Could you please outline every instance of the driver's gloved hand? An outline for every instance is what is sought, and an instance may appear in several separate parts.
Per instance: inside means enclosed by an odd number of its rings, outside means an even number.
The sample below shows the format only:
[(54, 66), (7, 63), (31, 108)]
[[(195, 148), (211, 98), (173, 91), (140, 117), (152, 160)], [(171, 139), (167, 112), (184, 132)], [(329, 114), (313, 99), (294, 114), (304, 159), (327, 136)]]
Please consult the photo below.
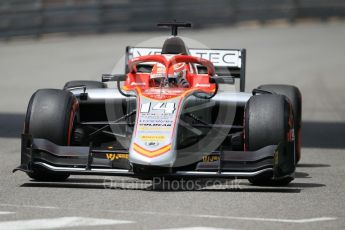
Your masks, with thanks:
[(185, 88), (189, 88), (190, 86), (190, 85), (186, 79), (184, 78), (180, 78), (178, 81), (178, 85)]
[(177, 78), (178, 79), (177, 82), (178, 86), (185, 88), (189, 88), (190, 86), (190, 85), (185, 76), (186, 75), (186, 71), (185, 70), (180, 72), (179, 71)]

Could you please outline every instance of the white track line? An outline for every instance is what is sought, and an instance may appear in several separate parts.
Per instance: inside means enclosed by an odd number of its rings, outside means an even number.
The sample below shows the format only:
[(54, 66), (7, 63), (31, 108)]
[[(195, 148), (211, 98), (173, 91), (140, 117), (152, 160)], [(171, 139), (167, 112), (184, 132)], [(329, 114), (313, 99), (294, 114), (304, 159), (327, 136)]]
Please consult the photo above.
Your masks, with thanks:
[(183, 228), (183, 227), (181, 228), (177, 228), (161, 229), (164, 230), (235, 230), (233, 229), (226, 228), (221, 228), (205, 227), (187, 227)]
[(106, 219), (87, 218), (79, 217), (61, 217), (63, 218), (38, 219), (24, 220), (12, 221), (0, 222), (0, 229), (13, 230), (23, 230), (46, 229), (50, 229), (74, 227), (81, 227), (96, 226), (111, 225), (124, 224), (135, 223), (131, 221), (118, 220)]
[(3, 215), (14, 214), (15, 212), (1, 211), (0, 210), (0, 215)]
[(43, 206), (27, 205), (22, 205), (12, 204), (0, 203), (0, 206), (9, 207), (14, 207), (27, 208), (31, 208), (46, 209), (60, 209), (59, 207), (49, 206)]
[(292, 223), (308, 223), (313, 222), (328, 221), (338, 219), (334, 217), (323, 217), (315, 218), (295, 219), (290, 219), (270, 218), (266, 218), (246, 217), (242, 217), (228, 216), (224, 216), (204, 215), (195, 215), (196, 217), (207, 218), (227, 219), (238, 220), (245, 220), (256, 221), (273, 222)]
[(147, 212), (143, 211), (143, 212), (136, 211), (114, 210), (101, 210), (107, 212), (137, 214), (155, 215), (166, 216), (179, 216), (183, 217), (204, 218), (222, 219), (237, 220), (255, 221), (270, 222), (291, 223), (304, 224), (302, 223), (318, 222), (335, 220), (338, 218), (336, 217), (318, 217), (314, 218), (292, 219), (270, 218), (251, 217), (247, 217), (227, 216), (205, 215), (196, 215), (190, 214), (192, 215), (184, 214), (173, 213), (151, 212)]
[[(291, 223), (295, 223), (299, 224), (315, 222), (330, 221), (338, 219), (337, 217), (316, 217), (312, 218), (294, 219), (271, 218), (251, 217), (226, 216), (206, 215), (200, 215), (194, 214), (196, 215), (190, 214), (192, 215), (177, 213), (156, 212), (146, 211), (142, 211), (120, 210), (109, 210), (99, 209), (99, 211), (104, 212), (123, 213), (143, 215), (174, 216), (190, 217), (197, 218), (210, 218), (219, 219), (240, 220), (255, 221), (270, 222)], [(26, 205), (8, 204), (0, 203), (0, 206), (17, 207), (31, 208), (46, 209), (65, 209), (65, 208), (56, 207), (50, 206), (40, 206)], [(67, 208), (66, 209), (73, 210), (75, 208)]]

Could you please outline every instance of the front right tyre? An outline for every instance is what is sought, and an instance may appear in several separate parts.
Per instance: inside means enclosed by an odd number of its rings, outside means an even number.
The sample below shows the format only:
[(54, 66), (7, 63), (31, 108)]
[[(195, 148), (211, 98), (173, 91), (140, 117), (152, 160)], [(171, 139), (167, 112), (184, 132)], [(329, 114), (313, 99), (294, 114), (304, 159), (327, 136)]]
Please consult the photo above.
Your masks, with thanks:
[(257, 88), (260, 89), (278, 94), (283, 95), (287, 97), (291, 104), (293, 109), (295, 137), (295, 152), (296, 158), (295, 156), (296, 163), (298, 163), (301, 157), (301, 139), (302, 107), (302, 96), (300, 90), (295, 86), (290, 85), (274, 84), (271, 84), (267, 85), (262, 85)]
[[(35, 92), (30, 99), (25, 120), (24, 134), (30, 134), (34, 138), (41, 138), (46, 139), (56, 144), (65, 146), (71, 144), (73, 128), (78, 110), (78, 102), (75, 96), (71, 92), (55, 89), (42, 89)], [(42, 167), (33, 164), (31, 170), (33, 171), (26, 174), (33, 179), (40, 181), (62, 181), (68, 178), (70, 174), (64, 173), (60, 173), (49, 171)]]

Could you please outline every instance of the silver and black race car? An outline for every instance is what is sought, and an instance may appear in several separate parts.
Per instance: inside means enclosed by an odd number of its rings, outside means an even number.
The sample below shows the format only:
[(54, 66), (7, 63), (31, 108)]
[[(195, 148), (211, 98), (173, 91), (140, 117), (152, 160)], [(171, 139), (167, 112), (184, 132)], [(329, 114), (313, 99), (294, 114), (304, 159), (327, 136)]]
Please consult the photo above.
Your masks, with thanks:
[(14, 171), (20, 170), (27, 173), (32, 179), (46, 181), (58, 181), (67, 179), (71, 174), (84, 175), (102, 175), (125, 176), (147, 179), (156, 177), (181, 178), (247, 178), (251, 183), (259, 185), (285, 185), (294, 179), (295, 166), (300, 158), (301, 102), (301, 93), (297, 87), (288, 85), (262, 85), (254, 89), (249, 93), (245, 93), (245, 71), (246, 49), (188, 49), (182, 39), (176, 35), (178, 27), (191, 27), (190, 23), (160, 23), (159, 25), (172, 28), (172, 36), (166, 39), (162, 48), (148, 47), (126, 47), (126, 74), (104, 74), (101, 81), (71, 81), (66, 83), (63, 89), (40, 89), (33, 94), (28, 105), (21, 145), (21, 164)]

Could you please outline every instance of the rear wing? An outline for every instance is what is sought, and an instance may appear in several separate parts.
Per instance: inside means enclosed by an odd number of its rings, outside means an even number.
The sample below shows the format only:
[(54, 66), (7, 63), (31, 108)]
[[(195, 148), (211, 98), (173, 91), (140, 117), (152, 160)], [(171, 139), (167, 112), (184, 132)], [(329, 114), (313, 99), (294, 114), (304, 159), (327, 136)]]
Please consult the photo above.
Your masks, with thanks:
[[(240, 89), (241, 92), (244, 92), (245, 88), (245, 76), (246, 54), (246, 49), (189, 49), (190, 55), (203, 58), (208, 60), (212, 62), (215, 68), (217, 75), (222, 76), (231, 76), (235, 78), (239, 79)], [(137, 57), (147, 55), (161, 54), (161, 48), (138, 47), (134, 47), (126, 46), (126, 73), (128, 73), (128, 60)], [(199, 73), (204, 73), (207, 68), (201, 66), (197, 66)], [(150, 62), (146, 64), (150, 67)]]

